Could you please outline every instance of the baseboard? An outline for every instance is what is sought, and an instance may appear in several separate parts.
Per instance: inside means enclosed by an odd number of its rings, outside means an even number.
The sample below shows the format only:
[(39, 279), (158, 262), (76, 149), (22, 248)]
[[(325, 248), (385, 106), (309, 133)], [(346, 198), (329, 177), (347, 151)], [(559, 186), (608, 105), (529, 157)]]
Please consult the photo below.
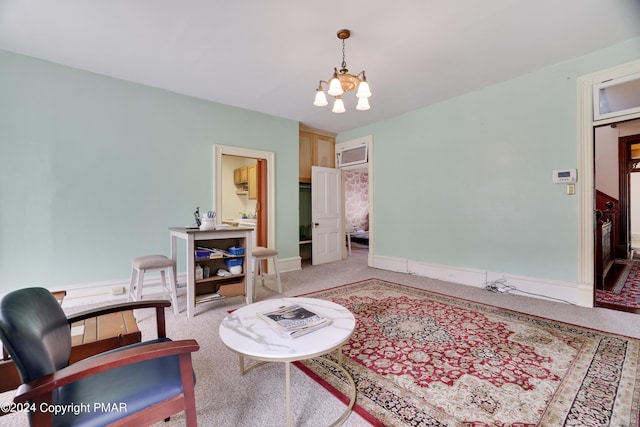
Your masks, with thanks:
[(442, 265), (374, 255), (372, 267), (397, 272), (401, 272), (480, 288), (485, 287), (486, 283), (499, 280), (503, 283), (516, 289), (508, 292), (549, 300), (574, 304), (586, 307), (593, 307), (593, 289), (587, 285), (580, 285), (576, 283), (530, 277), (505, 273), (492, 272), (484, 270)]
[(471, 269), (413, 261), (408, 260), (408, 272), (411, 274), (462, 284), (479, 287), (482, 287), (486, 281), (485, 271), (475, 269)]
[[(129, 279), (121, 280), (105, 281), (75, 285), (63, 288), (50, 289), (53, 291), (62, 290), (67, 292), (62, 304), (63, 308), (75, 307), (96, 304), (106, 304), (120, 302), (126, 299), (128, 295)], [(144, 285), (144, 291), (146, 295), (162, 294), (162, 289), (160, 275), (149, 274), (145, 274)], [(186, 290), (186, 274), (180, 272), (177, 276), (178, 284), (178, 295)]]
[(370, 255), (370, 265), (375, 268), (391, 271), (403, 273), (409, 273), (408, 264), (408, 260), (390, 257), (380, 256), (375, 255), (373, 256)]
[[(544, 299), (550, 299), (575, 304), (586, 307), (593, 307), (593, 291), (591, 286), (567, 282), (473, 269), (434, 264), (390, 257), (370, 255), (370, 265), (375, 268), (425, 277), (477, 287), (484, 287), (487, 282), (498, 280), (504, 280), (507, 285), (513, 286), (519, 290), (521, 294)], [(105, 304), (119, 302), (127, 298), (129, 279), (82, 284), (64, 288), (67, 294), (63, 302), (63, 307), (74, 307), (95, 304)], [(301, 270), (302, 264), (300, 256), (277, 260), (280, 273)], [(145, 294), (162, 294), (160, 277), (153, 275), (145, 275)], [(178, 295), (186, 291), (186, 273), (178, 273)], [(510, 291), (517, 294), (519, 291)], [(57, 288), (51, 291), (61, 290)]]
[[(81, 284), (71, 286), (64, 288), (51, 289), (51, 291), (66, 290), (66, 295), (62, 303), (63, 308), (77, 307), (95, 304), (106, 304), (120, 302), (126, 299), (128, 295), (129, 279), (115, 280)], [(144, 280), (144, 291), (145, 295), (162, 294), (162, 289), (160, 276), (152, 273), (146, 273)], [(301, 257), (291, 257), (293, 258), (278, 259), (278, 266), (280, 273), (301, 270), (302, 266)], [(177, 273), (178, 287), (178, 295), (186, 291), (186, 272)], [(269, 272), (274, 267), (271, 264)]]
[(297, 271), (302, 269), (302, 261), (300, 256), (296, 256), (298, 257), (294, 257), (283, 259), (278, 258), (278, 264), (279, 272), (281, 273), (293, 271)]

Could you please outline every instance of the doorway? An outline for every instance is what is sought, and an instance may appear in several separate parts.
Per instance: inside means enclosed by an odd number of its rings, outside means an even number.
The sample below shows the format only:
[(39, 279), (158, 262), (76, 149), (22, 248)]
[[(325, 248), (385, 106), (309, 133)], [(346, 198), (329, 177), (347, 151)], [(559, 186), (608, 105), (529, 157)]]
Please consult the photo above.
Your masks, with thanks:
[[(358, 247), (361, 252), (366, 252), (367, 264), (370, 268), (374, 266), (375, 250), (375, 217), (373, 208), (374, 204), (374, 150), (372, 134), (363, 137), (336, 144), (336, 152), (358, 146), (367, 145), (367, 157), (365, 163), (342, 167), (343, 183), (343, 229), (345, 233), (345, 247), (343, 259), (349, 257), (349, 237), (355, 236), (346, 234), (352, 232), (360, 232), (357, 237), (362, 238), (358, 242)], [(357, 206), (346, 198), (351, 197), (353, 192), (358, 193), (358, 199)], [(346, 188), (351, 178), (353, 186), (361, 187), (357, 190)], [(349, 179), (348, 173), (353, 173)], [(357, 171), (361, 175), (354, 175)]]
[(640, 302), (637, 297), (640, 290), (640, 285), (635, 279), (640, 271), (640, 259), (634, 259), (634, 234), (638, 237), (636, 230), (640, 225), (637, 219), (640, 210), (639, 187), (637, 183), (640, 170), (640, 120), (628, 120), (594, 128), (595, 190), (595, 222), (596, 228), (594, 245), (595, 249), (594, 305), (621, 311), (640, 312)]
[[(623, 249), (629, 258), (633, 258), (633, 242), (638, 240), (639, 235), (636, 231), (634, 240), (634, 232), (640, 224), (637, 222), (639, 199), (633, 197), (634, 193), (637, 195), (637, 178), (640, 171), (640, 121), (632, 121), (630, 124), (632, 130), (637, 126), (639, 133), (633, 135), (620, 137), (618, 141), (619, 163), (619, 172), (622, 204), (621, 217), (620, 237), (624, 245)], [(632, 184), (636, 182), (635, 188)]]
[(596, 122), (594, 118), (594, 86), (608, 80), (619, 78), (640, 72), (640, 59), (621, 65), (577, 78), (578, 136), (578, 168), (581, 177), (578, 189), (579, 206), (577, 251), (578, 255), (578, 268), (576, 292), (576, 303), (581, 306), (588, 307), (593, 307), (595, 298), (595, 240), (594, 235), (596, 228), (595, 213), (595, 182), (594, 127), (617, 122), (623, 120), (640, 119), (640, 113), (633, 113), (613, 119), (604, 119)]
[(347, 256), (351, 256), (355, 253), (368, 253), (369, 245), (369, 181), (368, 166), (354, 166), (352, 167), (343, 169), (343, 191), (345, 203), (345, 232), (347, 235)]
[[(275, 153), (239, 147), (221, 145), (215, 144), (214, 149), (214, 158), (213, 175), (214, 181), (213, 190), (214, 210), (221, 213), (226, 192), (232, 191), (229, 187), (225, 190), (223, 183), (231, 179), (228, 170), (223, 167), (224, 156), (247, 159), (256, 163), (257, 194), (255, 203), (256, 221), (256, 231), (255, 242), (268, 247), (275, 247)], [(224, 218), (219, 217), (218, 223)]]

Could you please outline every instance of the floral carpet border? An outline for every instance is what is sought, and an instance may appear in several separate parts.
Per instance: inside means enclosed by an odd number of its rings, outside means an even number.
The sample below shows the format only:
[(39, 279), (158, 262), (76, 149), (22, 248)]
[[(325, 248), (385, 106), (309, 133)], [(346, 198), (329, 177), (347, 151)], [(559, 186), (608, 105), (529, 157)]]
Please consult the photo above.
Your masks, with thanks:
[[(467, 419), (458, 417), (452, 408), (457, 405), (478, 407), (487, 414), (504, 412), (505, 406), (517, 404), (502, 395), (493, 395), (490, 391), (498, 389), (485, 380), (472, 381), (476, 388), (466, 397), (467, 401), (461, 403), (443, 404), (432, 404), (430, 399), (425, 399), (427, 387), (419, 387), (409, 381), (407, 375), (378, 375), (349, 356), (356, 354), (352, 349), (343, 350), (343, 365), (353, 378), (358, 388), (358, 395), (355, 410), (372, 424), (378, 426), (461, 426), (468, 427), (491, 426), (583, 426), (638, 427), (640, 392), (640, 345), (638, 340), (539, 317), (378, 279), (370, 279), (364, 281), (306, 294), (304, 296), (332, 300), (341, 300), (359, 293), (366, 295), (388, 292), (451, 306), (458, 310), (467, 310), (526, 331), (531, 329), (531, 338), (540, 330), (540, 335), (552, 334), (568, 341), (575, 352), (567, 361), (566, 375), (557, 378), (551, 385), (535, 380), (535, 386), (545, 390), (544, 407), (538, 419), (522, 421), (491, 419)], [(318, 360), (302, 362), (304, 371), (337, 395), (346, 394), (346, 383), (334, 369)], [(428, 385), (445, 394), (449, 391), (447, 386), (437, 383)], [(435, 325), (436, 334), (446, 333)], [(519, 388), (506, 384), (514, 390)]]

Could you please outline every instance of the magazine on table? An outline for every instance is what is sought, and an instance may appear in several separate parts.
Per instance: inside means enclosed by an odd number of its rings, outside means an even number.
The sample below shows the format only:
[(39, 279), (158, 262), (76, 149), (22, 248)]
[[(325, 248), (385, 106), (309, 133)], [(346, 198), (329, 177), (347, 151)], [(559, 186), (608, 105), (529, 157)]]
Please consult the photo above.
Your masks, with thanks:
[(301, 336), (321, 328), (330, 324), (330, 320), (298, 304), (293, 304), (286, 306), (280, 307), (274, 310), (264, 313), (258, 313), (258, 316), (279, 331), (293, 338)]

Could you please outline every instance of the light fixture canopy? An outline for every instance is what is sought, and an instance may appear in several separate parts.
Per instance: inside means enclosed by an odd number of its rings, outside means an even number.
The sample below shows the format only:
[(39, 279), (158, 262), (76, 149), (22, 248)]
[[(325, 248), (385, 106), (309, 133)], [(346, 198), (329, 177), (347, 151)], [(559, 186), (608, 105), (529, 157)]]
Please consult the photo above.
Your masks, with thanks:
[(330, 81), (320, 80), (313, 105), (321, 107), (328, 104), (324, 91), (323, 84), (328, 87), (327, 93), (332, 96), (336, 97), (332, 111), (335, 113), (341, 113), (345, 111), (344, 102), (342, 98), (343, 94), (357, 89), (356, 97), (358, 98), (358, 103), (356, 109), (362, 111), (370, 109), (368, 98), (372, 95), (365, 74), (364, 70), (357, 74), (350, 74), (346, 68), (345, 55), (345, 40), (350, 37), (350, 30), (346, 29), (338, 30), (337, 36), (342, 42), (342, 61), (340, 70), (335, 67)]

